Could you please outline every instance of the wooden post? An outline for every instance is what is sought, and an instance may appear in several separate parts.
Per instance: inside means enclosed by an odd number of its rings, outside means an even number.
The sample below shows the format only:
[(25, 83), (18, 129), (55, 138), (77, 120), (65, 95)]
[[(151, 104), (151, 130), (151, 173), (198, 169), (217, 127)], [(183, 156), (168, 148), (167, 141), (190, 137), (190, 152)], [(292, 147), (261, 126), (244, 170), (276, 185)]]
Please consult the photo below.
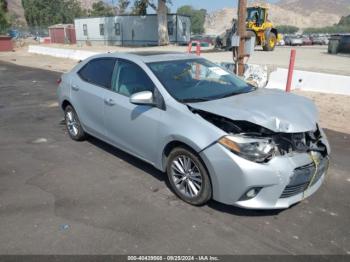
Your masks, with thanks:
[(244, 65), (245, 51), (246, 31), (246, 26), (247, 0), (239, 0), (238, 13), (238, 34), (240, 37), (240, 43), (239, 43), (237, 59), (238, 73), (239, 77), (244, 75)]

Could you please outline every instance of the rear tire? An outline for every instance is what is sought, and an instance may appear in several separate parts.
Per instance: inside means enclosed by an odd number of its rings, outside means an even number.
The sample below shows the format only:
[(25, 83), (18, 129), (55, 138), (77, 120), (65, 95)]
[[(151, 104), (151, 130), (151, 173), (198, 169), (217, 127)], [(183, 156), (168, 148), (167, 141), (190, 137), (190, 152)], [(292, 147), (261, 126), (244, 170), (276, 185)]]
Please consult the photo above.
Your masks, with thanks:
[(277, 37), (274, 33), (270, 32), (267, 37), (266, 40), (266, 42), (264, 46), (263, 45), (263, 50), (266, 51), (272, 51), (274, 50), (277, 43)]
[(188, 203), (192, 205), (198, 206), (203, 205), (211, 199), (212, 193), (211, 182), (207, 171), (204, 165), (198, 155), (190, 150), (182, 147), (178, 147), (173, 150), (169, 155), (167, 163), (167, 167), (166, 171), (168, 176), (169, 182), (173, 190), (179, 198)]
[(86, 139), (86, 134), (83, 129), (80, 122), (77, 114), (73, 107), (70, 105), (66, 106), (66, 107), (64, 111), (65, 113), (65, 122), (68, 133), (71, 138), (72, 139), (76, 141), (82, 141)]

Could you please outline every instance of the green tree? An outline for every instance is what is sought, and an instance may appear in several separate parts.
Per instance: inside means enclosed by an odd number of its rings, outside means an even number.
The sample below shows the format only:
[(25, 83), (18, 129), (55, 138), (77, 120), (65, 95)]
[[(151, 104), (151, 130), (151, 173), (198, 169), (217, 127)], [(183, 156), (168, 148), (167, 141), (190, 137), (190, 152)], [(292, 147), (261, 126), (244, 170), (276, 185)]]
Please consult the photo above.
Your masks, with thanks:
[(103, 16), (113, 16), (114, 14), (113, 8), (102, 1), (98, 1), (100, 2), (94, 3), (93, 2), (92, 9), (88, 11), (89, 16), (96, 17)]
[(146, 15), (147, 13), (147, 9), (149, 5), (149, 1), (147, 0), (135, 0), (132, 9), (132, 14), (137, 15)]
[(53, 1), (49, 0), (22, 0), (22, 5), (24, 9), (25, 15), (26, 20), (29, 26), (47, 26), (59, 23), (73, 23), (75, 18), (85, 15), (85, 12), (81, 8), (80, 3), (76, 0), (57, 0)]
[(118, 3), (118, 13), (122, 15), (123, 14), (125, 14), (127, 9), (129, 6), (131, 1), (129, 0), (119, 0)]
[(0, 0), (0, 33), (4, 33), (9, 26), (9, 19), (7, 13), (7, 1), (5, 0)]
[(298, 32), (299, 30), (299, 28), (295, 26), (287, 25), (280, 25), (275, 28), (277, 29), (279, 33), (286, 34), (294, 34)]
[(349, 26), (350, 24), (350, 15), (346, 16), (343, 16), (338, 24), (338, 26)]
[(186, 6), (181, 6), (181, 7), (177, 9), (177, 13), (180, 14), (190, 16), (192, 32), (196, 34), (200, 34), (204, 33), (204, 26), (205, 18), (207, 14), (207, 11), (204, 9), (194, 9), (192, 6), (188, 5), (184, 5)]

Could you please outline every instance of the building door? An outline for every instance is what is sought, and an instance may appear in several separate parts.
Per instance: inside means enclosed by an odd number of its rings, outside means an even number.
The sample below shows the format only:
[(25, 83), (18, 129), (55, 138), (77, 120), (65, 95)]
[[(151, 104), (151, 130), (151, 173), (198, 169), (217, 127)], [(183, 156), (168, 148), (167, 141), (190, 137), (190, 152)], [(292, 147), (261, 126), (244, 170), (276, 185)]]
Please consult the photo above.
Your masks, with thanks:
[(116, 21), (114, 25), (114, 30), (116, 45), (121, 45), (122, 47), (123, 43), (123, 37), (122, 24), (118, 21)]

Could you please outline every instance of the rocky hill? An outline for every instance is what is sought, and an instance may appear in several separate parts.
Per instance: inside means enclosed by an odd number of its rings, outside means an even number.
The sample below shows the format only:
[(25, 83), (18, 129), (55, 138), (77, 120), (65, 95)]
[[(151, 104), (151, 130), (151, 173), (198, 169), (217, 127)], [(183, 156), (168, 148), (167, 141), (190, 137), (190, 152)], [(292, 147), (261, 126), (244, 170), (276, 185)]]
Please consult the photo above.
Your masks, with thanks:
[[(250, 2), (250, 6), (257, 3), (266, 5), (269, 9), (269, 18), (277, 25), (293, 25), (300, 28), (315, 27), (322, 27), (332, 25), (338, 23), (342, 15), (350, 14), (350, 0), (282, 0), (276, 4), (267, 4), (266, 1), (258, 1)], [(226, 29), (230, 27), (232, 19), (237, 17), (237, 9), (233, 8), (224, 8), (224, 9), (216, 11), (207, 15), (205, 23), (206, 33), (209, 34), (220, 34)]]
[(285, 9), (300, 13), (305, 15), (309, 15), (313, 13), (333, 14), (340, 15), (346, 15), (350, 14), (350, 0), (281, 0), (277, 5)]

